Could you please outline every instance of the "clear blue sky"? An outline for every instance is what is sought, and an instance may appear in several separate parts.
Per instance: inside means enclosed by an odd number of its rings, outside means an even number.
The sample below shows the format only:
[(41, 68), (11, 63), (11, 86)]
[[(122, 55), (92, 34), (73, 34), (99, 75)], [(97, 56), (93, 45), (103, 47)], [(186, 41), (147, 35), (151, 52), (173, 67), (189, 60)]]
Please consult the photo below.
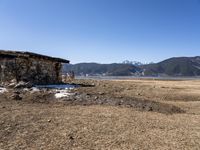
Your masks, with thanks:
[(104, 63), (121, 62), (126, 59), (131, 60), (137, 60), (143, 62), (157, 62), (164, 59), (175, 56), (193, 56), (200, 55), (200, 0), (0, 0), (0, 49), (23, 50), (65, 58), (71, 60), (71, 63), (86, 62), (97, 62)]

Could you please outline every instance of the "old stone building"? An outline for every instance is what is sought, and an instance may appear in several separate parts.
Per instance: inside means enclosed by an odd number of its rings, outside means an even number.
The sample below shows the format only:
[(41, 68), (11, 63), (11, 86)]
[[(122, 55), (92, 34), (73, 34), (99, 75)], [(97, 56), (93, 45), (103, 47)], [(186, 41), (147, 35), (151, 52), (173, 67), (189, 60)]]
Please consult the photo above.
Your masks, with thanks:
[(0, 50), (0, 79), (1, 83), (4, 83), (9, 82), (14, 80), (18, 82), (21, 81), (30, 82), (34, 84), (52, 84), (59, 83), (62, 81), (61, 76), (62, 63), (69, 63), (69, 61), (64, 59), (51, 57), (34, 53), (29, 52), (11, 51)]

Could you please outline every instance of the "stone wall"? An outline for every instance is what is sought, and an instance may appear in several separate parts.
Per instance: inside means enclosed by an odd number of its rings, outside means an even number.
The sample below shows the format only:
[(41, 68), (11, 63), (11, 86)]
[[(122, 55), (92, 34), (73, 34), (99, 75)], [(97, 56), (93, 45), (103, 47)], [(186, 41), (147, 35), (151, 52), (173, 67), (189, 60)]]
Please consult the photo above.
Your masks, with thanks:
[(52, 84), (61, 82), (61, 67), (62, 67), (61, 63), (53, 61), (40, 59), (34, 58), (1, 58), (0, 61), (0, 76), (1, 82), (9, 82), (14, 79), (15, 80), (18, 82), (21, 81), (29, 81), (35, 84)]
[(11, 58), (10, 59), (8, 58), (9, 59), (2, 58), (4, 59), (0, 59), (0, 81), (3, 82), (9, 81), (15, 79), (16, 70), (15, 69), (15, 60)]

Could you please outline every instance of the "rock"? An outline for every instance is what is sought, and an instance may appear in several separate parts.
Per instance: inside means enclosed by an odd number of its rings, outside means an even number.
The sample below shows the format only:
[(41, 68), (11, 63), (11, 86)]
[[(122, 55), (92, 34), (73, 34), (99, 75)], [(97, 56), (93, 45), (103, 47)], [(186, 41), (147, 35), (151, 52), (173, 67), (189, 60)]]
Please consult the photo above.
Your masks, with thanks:
[(12, 79), (11, 81), (7, 83), (7, 87), (12, 88), (14, 88), (17, 83), (16, 79)]
[(138, 96), (141, 96), (141, 93), (137, 93)]
[(69, 136), (70, 141), (71, 140), (74, 140), (74, 137), (73, 136)]
[(153, 111), (153, 108), (150, 106), (145, 109), (148, 111)]
[(19, 95), (21, 93), (19, 91), (15, 91), (12, 93)]
[(10, 83), (8, 86), (8, 88), (12, 88), (16, 86), (16, 83)]
[(19, 81), (21, 82), (17, 83), (15, 87), (13, 88), (30, 88), (34, 85), (30, 82)]
[(24, 92), (28, 92), (30, 90), (28, 88), (24, 88), (23, 90)]
[(4, 93), (9, 91), (5, 88), (0, 87), (0, 93)]
[(12, 79), (11, 82), (12, 83), (17, 83), (17, 80), (16, 79)]
[(106, 93), (102, 92), (97, 93), (100, 95), (104, 95)]
[(10, 97), (14, 100), (22, 100), (22, 97), (18, 94), (14, 94)]

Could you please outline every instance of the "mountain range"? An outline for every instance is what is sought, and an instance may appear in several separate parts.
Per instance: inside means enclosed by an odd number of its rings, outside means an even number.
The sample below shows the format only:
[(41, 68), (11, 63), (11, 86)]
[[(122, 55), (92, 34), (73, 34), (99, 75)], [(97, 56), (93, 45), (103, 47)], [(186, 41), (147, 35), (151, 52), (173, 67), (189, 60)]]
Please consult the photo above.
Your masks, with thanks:
[(197, 57), (175, 57), (167, 59), (158, 63), (144, 64), (138, 62), (136, 63), (126, 63), (132, 61), (125, 61), (122, 63), (105, 64), (91, 63), (85, 63), (73, 64), (75, 65), (70, 64), (64, 65), (63, 69), (63, 73), (69, 72), (70, 71), (74, 71), (75, 75), (79, 75), (83, 76), (88, 75), (94, 76), (93, 75), (114, 76), (200, 76), (200, 56), (195, 56)]

